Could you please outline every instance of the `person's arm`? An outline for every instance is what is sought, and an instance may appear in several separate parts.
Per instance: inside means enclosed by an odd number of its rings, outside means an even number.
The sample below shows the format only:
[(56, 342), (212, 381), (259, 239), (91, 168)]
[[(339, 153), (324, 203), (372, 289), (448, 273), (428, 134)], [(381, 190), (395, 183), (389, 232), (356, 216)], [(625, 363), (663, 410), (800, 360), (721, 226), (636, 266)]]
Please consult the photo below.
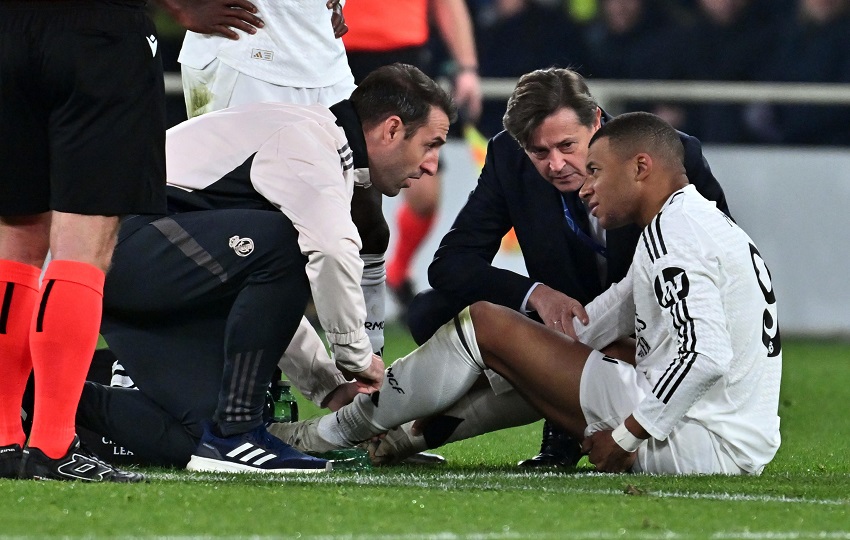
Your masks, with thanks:
[(705, 198), (716, 202), (718, 208), (728, 216), (732, 217), (722, 187), (714, 176), (706, 159), (703, 154), (701, 143), (697, 138), (680, 132), (680, 138), (685, 150), (685, 157), (684, 161), (688, 180)]
[(542, 283), (535, 283), (534, 287), (529, 296), (525, 308), (526, 312), (535, 311), (542, 322), (546, 326), (575, 338), (574, 321), (578, 321), (582, 324), (588, 324), (588, 315), (583, 305), (577, 300)]
[(343, 11), (344, 0), (327, 0), (326, 7), (332, 11), (331, 22), (334, 33), (334, 37), (338, 39), (345, 35), (349, 29), (345, 21)]
[[(498, 174), (512, 174), (517, 172), (503, 163), (505, 150), (505, 139), (499, 145), (494, 138), (489, 143), (484, 167), (478, 181), (467, 202), (460, 211), (448, 233), (443, 238), (428, 269), (429, 284), (435, 289), (468, 305), (483, 299), (519, 311), (534, 281), (520, 274), (492, 266), (492, 262), (500, 247), (502, 239), (512, 226), (505, 193), (499, 181)], [(504, 173), (499, 167), (505, 167)]]
[[(611, 285), (608, 289), (585, 306), (588, 321), (585, 325), (580, 320), (573, 319), (573, 332), (566, 332), (579, 341), (595, 349), (599, 350), (621, 338), (631, 335), (634, 331), (635, 307), (633, 293), (632, 268), (631, 267), (624, 279)], [(634, 362), (634, 358), (621, 360)]]
[(376, 365), (364, 326), (366, 308), (360, 284), (363, 264), (359, 254), (361, 243), (357, 230), (350, 216), (350, 203), (353, 186), (353, 176), (344, 174), (340, 166), (338, 147), (340, 143), (324, 127), (304, 121), (297, 129), (280, 130), (255, 153), (251, 174), (255, 189), (276, 206), (291, 220), (298, 232), (298, 242), (302, 252), (307, 258), (306, 271), (320, 323), (331, 346), (336, 364), (342, 372), (368, 384), (382, 380), (383, 366)]
[(249, 34), (255, 34), (258, 28), (264, 27), (264, 22), (256, 15), (257, 9), (255, 5), (248, 0), (156, 0), (180, 25), (189, 30), (202, 34), (213, 34), (220, 35), (233, 40), (239, 39), (238, 35), (233, 29), (241, 30)]
[(456, 64), (457, 70), (455, 77), (454, 98), (457, 104), (466, 109), (469, 120), (476, 121), (480, 115), (482, 104), (482, 94), (478, 70), (478, 62), (471, 18), (464, 0), (433, 0), (432, 5), (434, 20), (445, 43)]
[(668, 253), (653, 262), (651, 277), (655, 284), (656, 300), (666, 315), (665, 319), (669, 335), (677, 341), (677, 357), (670, 359), (670, 368), (655, 387), (638, 406), (633, 415), (643, 428), (656, 439), (664, 440), (689, 409), (728, 371), (733, 356), (730, 336), (720, 291), (715, 280), (720, 272), (715, 258), (697, 252), (693, 239), (666, 239)]
[(327, 406), (334, 396), (345, 389), (348, 385), (357, 383), (348, 383), (331, 358), (323, 342), (306, 318), (302, 318), (297, 331), (278, 363), (281, 370), (298, 390), (308, 399), (320, 407)]

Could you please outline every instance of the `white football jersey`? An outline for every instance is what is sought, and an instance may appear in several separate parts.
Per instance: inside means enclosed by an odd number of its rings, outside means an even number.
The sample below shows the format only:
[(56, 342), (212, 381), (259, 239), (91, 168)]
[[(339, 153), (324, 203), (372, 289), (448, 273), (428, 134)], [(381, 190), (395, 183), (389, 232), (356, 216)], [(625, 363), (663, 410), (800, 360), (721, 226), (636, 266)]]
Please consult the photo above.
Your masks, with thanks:
[(331, 19), (332, 13), (321, 0), (254, 0), (259, 16), (267, 23), (252, 36), (236, 29), (241, 39), (235, 40), (212, 34), (205, 35), (187, 31), (178, 59), (180, 63), (196, 69), (202, 69), (216, 58), (240, 72), (262, 81), (281, 86), (304, 88), (320, 88), (332, 86), (351, 76), (342, 39), (334, 37)]
[(758, 250), (747, 234), (689, 185), (672, 195), (659, 213), (642, 233), (633, 264), (637, 369), (646, 376), (650, 391), (634, 413), (635, 418), (654, 438), (663, 439), (683, 416), (696, 420), (718, 435), (728, 445), (727, 449), (742, 469), (752, 472), (759, 470), (772, 459), (780, 443), (778, 409), (781, 369), (781, 350), (776, 301), (769, 271)]
[(780, 443), (778, 408), (781, 371), (781, 350), (776, 301), (769, 271), (750, 237), (690, 184), (673, 194), (641, 235), (629, 275), (587, 306), (592, 323), (588, 328), (576, 324), (580, 340), (597, 348), (634, 331), (637, 342), (636, 365), (646, 396), (632, 415), (655, 438), (663, 441), (682, 418), (697, 421), (718, 436), (741, 469), (756, 473), (773, 458)]

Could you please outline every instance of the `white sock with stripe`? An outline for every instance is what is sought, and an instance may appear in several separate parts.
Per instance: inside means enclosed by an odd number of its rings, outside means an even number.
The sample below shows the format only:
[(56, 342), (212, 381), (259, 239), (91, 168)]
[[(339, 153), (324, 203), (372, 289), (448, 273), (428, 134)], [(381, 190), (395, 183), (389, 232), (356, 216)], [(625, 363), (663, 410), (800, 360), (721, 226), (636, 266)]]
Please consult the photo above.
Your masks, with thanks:
[(379, 395), (360, 395), (350, 404), (342, 408), (335, 414), (323, 417), (318, 424), (318, 434), (326, 440), (341, 446), (351, 446), (409, 421), (434, 415), (449, 408), (468, 392), (485, 368), (476, 340), (468, 307), (453, 320), (442, 327), (423, 345), (388, 368)]

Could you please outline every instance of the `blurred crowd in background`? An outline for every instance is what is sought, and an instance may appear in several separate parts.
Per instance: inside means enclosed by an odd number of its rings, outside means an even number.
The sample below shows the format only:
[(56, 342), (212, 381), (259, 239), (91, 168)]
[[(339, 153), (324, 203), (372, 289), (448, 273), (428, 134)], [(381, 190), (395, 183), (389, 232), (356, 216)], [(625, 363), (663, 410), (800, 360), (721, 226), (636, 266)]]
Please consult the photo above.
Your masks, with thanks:
[[(589, 79), (745, 81), (760, 82), (850, 83), (850, 0), (467, 0), (475, 29), (481, 78), (515, 78), (528, 71), (549, 66), (571, 67)], [(659, 114), (678, 128), (709, 143), (814, 145), (850, 145), (850, 106), (824, 105), (725, 104), (627, 103), (626, 110), (645, 110)], [(176, 59), (182, 39), (182, 30), (164, 15), (156, 13), (166, 71), (180, 72)], [(505, 99), (487, 99), (477, 127), (488, 138), (501, 131)], [(438, 71), (431, 76), (451, 75), (454, 68), (436, 31), (431, 33), (432, 64)], [(170, 125), (186, 119), (182, 97), (176, 95), (169, 104)]]

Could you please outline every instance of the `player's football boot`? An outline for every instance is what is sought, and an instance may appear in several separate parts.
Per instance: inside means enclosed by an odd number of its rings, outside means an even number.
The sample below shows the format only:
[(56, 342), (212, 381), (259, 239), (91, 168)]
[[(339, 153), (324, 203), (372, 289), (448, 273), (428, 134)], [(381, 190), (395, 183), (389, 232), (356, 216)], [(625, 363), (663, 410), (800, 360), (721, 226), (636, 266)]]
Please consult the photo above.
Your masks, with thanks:
[(437, 454), (423, 452), (428, 448), (424, 438), (420, 435), (413, 435), (410, 430), (414, 422), (409, 422), (387, 432), (384, 437), (369, 442), (367, 447), (372, 464), (376, 466), (402, 464), (417, 465), (441, 465), (446, 463), (446, 459)]
[(543, 435), (540, 452), (536, 456), (519, 462), (518, 466), (526, 468), (553, 467), (574, 467), (582, 457), (580, 441), (572, 438), (560, 429), (554, 426), (550, 422), (546, 421), (543, 428)]
[(121, 470), (103, 461), (82, 445), (78, 436), (76, 436), (65, 455), (57, 459), (52, 459), (36, 448), (24, 448), (22, 452), (22, 462), (20, 470), (20, 478), (25, 479), (74, 481), (132, 483), (145, 481), (145, 476), (139, 473)]
[(269, 433), (263, 424), (249, 432), (228, 437), (219, 437), (212, 433), (212, 425), (206, 424), (200, 443), (191, 458), (186, 468), (192, 471), (250, 473), (309, 473), (330, 471), (332, 466), (329, 461), (304, 454)]
[(20, 445), (16, 444), (0, 447), (0, 478), (17, 478), (19, 473), (20, 465), (22, 457), (22, 449)]
[[(416, 445), (412, 442), (409, 433), (400, 428), (396, 428), (388, 433), (385, 438), (389, 438), (387, 445), (380, 452), (385, 455), (377, 459), (373, 456), (374, 450), (372, 446), (378, 446), (380, 441), (374, 443), (367, 441), (357, 447), (368, 450), (373, 465), (385, 465), (401, 463), (420, 465), (437, 465), (445, 463), (445, 459), (440, 455), (421, 452), (425, 448), (424, 444)], [(300, 451), (315, 454), (326, 454), (345, 449), (322, 438), (318, 432), (318, 423), (321, 418), (313, 418), (305, 421), (290, 423), (273, 423), (269, 425), (269, 431), (273, 434)], [(405, 425), (409, 431), (412, 422)]]

